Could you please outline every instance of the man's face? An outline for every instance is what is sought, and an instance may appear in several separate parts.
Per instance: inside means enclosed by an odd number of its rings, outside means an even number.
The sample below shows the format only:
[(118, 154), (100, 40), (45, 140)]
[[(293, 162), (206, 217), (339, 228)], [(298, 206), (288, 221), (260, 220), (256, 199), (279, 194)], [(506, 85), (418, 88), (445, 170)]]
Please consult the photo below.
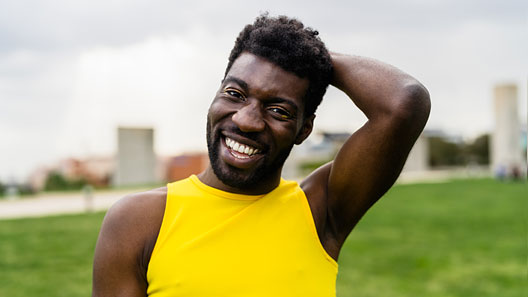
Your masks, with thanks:
[(262, 58), (249, 53), (242, 53), (235, 61), (226, 76), (210, 107), (207, 122), (207, 139), (210, 161), (215, 175), (226, 185), (240, 189), (248, 189), (274, 180), (280, 176), (282, 166), (292, 148), (293, 144), (302, 142), (311, 132), (313, 117), (303, 120), (304, 96), (308, 87), (308, 80), (299, 77)]

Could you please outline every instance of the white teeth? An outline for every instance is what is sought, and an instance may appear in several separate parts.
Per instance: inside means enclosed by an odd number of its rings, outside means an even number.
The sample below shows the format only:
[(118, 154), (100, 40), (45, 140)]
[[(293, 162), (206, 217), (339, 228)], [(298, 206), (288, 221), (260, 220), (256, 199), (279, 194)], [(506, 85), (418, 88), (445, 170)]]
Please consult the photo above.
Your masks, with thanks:
[(251, 147), (250, 146), (241, 144), (227, 137), (226, 136), (225, 141), (226, 145), (234, 151), (245, 154), (250, 156), (259, 152), (259, 150)]

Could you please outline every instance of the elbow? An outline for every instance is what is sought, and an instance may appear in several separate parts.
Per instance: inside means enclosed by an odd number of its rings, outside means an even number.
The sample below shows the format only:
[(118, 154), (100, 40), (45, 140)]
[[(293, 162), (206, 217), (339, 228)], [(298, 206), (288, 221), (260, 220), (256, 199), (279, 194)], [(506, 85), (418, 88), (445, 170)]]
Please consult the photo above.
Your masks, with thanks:
[(429, 92), (422, 84), (417, 81), (413, 81), (404, 85), (401, 92), (398, 100), (396, 100), (396, 104), (394, 111), (395, 118), (399, 119), (403, 123), (416, 127), (421, 131), (425, 125), (429, 116), (431, 105)]

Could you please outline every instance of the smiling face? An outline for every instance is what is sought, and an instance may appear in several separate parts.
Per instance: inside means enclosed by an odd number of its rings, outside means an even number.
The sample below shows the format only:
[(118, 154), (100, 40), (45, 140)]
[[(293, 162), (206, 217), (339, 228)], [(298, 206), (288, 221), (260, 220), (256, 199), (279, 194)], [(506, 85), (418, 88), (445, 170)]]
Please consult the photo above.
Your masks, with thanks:
[(249, 53), (243, 53), (235, 61), (226, 76), (210, 107), (207, 122), (207, 141), (211, 166), (201, 177), (203, 182), (220, 189), (249, 194), (259, 194), (268, 192), (279, 184), (282, 166), (293, 145), (301, 143), (311, 132), (313, 116), (305, 120), (303, 115), (304, 105), (303, 101), (308, 85), (308, 80), (299, 77), (262, 58)]

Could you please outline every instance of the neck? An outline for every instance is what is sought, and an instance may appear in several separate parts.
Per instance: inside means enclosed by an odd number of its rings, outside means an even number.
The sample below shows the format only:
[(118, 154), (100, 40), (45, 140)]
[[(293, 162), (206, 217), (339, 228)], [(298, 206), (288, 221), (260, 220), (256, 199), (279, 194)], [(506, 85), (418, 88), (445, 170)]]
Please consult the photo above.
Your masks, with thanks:
[(210, 164), (204, 171), (197, 175), (200, 181), (209, 186), (220, 190), (232, 193), (250, 195), (260, 195), (265, 194), (270, 192), (278, 186), (280, 182), (281, 173), (280, 171), (275, 175), (271, 175), (263, 179), (256, 184), (252, 185), (252, 187), (247, 189), (246, 188), (242, 189), (230, 186), (221, 181), (214, 172)]

